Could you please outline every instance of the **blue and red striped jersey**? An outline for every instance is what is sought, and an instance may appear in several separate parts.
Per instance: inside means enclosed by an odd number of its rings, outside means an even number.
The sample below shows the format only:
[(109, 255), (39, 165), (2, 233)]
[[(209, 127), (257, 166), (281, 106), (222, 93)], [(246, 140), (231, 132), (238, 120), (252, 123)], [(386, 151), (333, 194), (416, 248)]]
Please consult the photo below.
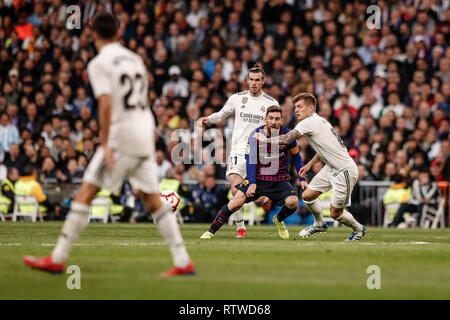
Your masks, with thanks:
[[(264, 125), (256, 129), (250, 134), (248, 142), (246, 158), (247, 162), (247, 178), (251, 184), (257, 182), (251, 180), (270, 181), (285, 181), (290, 180), (290, 176), (288, 172), (289, 165), (288, 152), (292, 149), (296, 148), (298, 155), (298, 148), (295, 140), (288, 145), (273, 145), (257, 141), (253, 136), (257, 132), (261, 132), (265, 134), (264, 129)], [(279, 135), (288, 133), (290, 130), (282, 126), (279, 131)]]

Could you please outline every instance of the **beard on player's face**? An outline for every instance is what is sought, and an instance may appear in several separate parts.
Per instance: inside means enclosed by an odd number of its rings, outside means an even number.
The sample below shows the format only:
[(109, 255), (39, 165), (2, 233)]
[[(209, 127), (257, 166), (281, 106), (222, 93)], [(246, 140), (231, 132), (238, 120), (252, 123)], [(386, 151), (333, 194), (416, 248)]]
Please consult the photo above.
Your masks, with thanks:
[(270, 119), (266, 118), (267, 128), (270, 130), (279, 130), (281, 126), (282, 120), (280, 119)]
[(252, 94), (258, 94), (260, 92), (261, 88), (262, 87), (257, 86), (255, 87), (250, 87), (250, 90)]

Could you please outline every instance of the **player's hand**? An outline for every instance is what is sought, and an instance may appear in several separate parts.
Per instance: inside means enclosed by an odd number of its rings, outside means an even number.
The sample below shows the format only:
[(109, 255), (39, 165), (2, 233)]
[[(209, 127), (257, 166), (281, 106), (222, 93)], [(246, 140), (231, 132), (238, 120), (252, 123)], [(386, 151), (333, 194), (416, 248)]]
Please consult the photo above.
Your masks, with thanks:
[(209, 125), (210, 123), (208, 118), (206, 117), (202, 117), (197, 120), (197, 124), (198, 126)]
[(111, 151), (110, 147), (106, 146), (105, 149), (105, 159), (106, 165), (108, 170), (112, 171), (114, 167), (114, 163), (115, 165), (112, 149)]
[(248, 188), (246, 194), (246, 196), (250, 198), (251, 197), (255, 195), (256, 189), (256, 184), (251, 184)]
[(253, 137), (259, 141), (262, 142), (267, 142), (267, 138), (266, 137), (263, 133), (259, 132), (256, 132)]
[(309, 165), (309, 163), (305, 165), (299, 170), (298, 174), (299, 176), (304, 178), (306, 177), (306, 173), (311, 169), (311, 165)]
[(302, 190), (304, 190), (308, 187), (308, 183), (305, 181), (301, 180), (300, 183)]

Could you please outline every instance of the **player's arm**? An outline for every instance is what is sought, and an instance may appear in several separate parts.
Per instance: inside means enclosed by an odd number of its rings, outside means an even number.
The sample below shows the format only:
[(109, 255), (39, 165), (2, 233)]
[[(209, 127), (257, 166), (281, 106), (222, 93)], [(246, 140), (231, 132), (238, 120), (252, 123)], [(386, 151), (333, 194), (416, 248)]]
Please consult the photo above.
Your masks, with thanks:
[(112, 107), (111, 102), (111, 95), (113, 91), (111, 83), (111, 78), (106, 69), (102, 64), (96, 61), (90, 63), (88, 66), (88, 72), (90, 83), (93, 89), (94, 94), (98, 101), (100, 136), (101, 145), (105, 151), (105, 157), (106, 165), (109, 170), (112, 170), (114, 165), (113, 160), (112, 152), (107, 144), (109, 135), (109, 131), (111, 120), (111, 111)]
[(214, 124), (220, 122), (224, 120), (233, 114), (234, 110), (234, 108), (232, 105), (231, 100), (233, 96), (227, 100), (227, 101), (221, 110), (215, 113), (214, 113), (207, 117), (202, 117), (198, 119), (197, 124), (197, 125), (201, 126), (204, 124), (208, 125), (209, 124)]
[(297, 174), (299, 175), (301, 188), (304, 190), (308, 185), (304, 176), (301, 176), (299, 172), (303, 166), (303, 161), (299, 151), (299, 148), (296, 141), (294, 140), (289, 146), (289, 151), (291, 155)]
[(312, 167), (316, 162), (320, 161), (320, 158), (318, 154), (316, 154), (309, 162), (298, 171), (299, 172), (299, 176), (304, 177), (306, 176), (306, 174)]
[[(301, 172), (300, 171), (303, 166), (303, 161), (301, 156), (299, 150), (298, 146), (294, 146), (293, 148), (290, 148), (290, 153), (297, 173)], [(300, 174), (299, 174), (301, 182), (302, 181), (306, 181), (304, 177), (300, 176)]]
[(254, 195), (256, 190), (256, 177), (257, 155), (257, 140), (253, 136), (254, 130), (250, 136), (248, 140), (247, 151), (245, 157), (246, 161), (247, 179), (250, 185), (246, 194), (248, 198)]
[(287, 145), (291, 143), (297, 139), (301, 137), (301, 136), (300, 132), (294, 129), (285, 134), (269, 138), (268, 138), (263, 134), (259, 132), (254, 135), (255, 138), (260, 141), (264, 143), (275, 144), (283, 145)]
[(100, 139), (101, 145), (105, 151), (105, 158), (106, 164), (109, 170), (112, 170), (114, 166), (114, 162), (111, 149), (107, 145), (109, 135), (109, 131), (111, 122), (111, 108), (112, 110), (111, 101), (111, 96), (104, 94), (98, 98), (99, 117), (100, 133)]

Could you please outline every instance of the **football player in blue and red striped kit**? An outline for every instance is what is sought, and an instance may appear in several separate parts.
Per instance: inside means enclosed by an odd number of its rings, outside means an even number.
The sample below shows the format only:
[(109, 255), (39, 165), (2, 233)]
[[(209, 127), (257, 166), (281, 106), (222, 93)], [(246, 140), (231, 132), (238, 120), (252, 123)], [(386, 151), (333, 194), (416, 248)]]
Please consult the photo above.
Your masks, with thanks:
[[(290, 153), (297, 172), (302, 168), (303, 164), (296, 141), (294, 141), (288, 145), (282, 146), (271, 144), (260, 143), (253, 137), (256, 132), (261, 132), (269, 137), (272, 135), (281, 135), (290, 131), (282, 125), (282, 111), (280, 107), (274, 105), (268, 107), (265, 119), (266, 125), (257, 128), (250, 135), (248, 142), (246, 158), (247, 166), (247, 177), (237, 187), (238, 191), (233, 199), (226, 205), (222, 207), (208, 230), (200, 237), (203, 239), (209, 239), (214, 237), (214, 235), (235, 211), (240, 209), (246, 202), (250, 202), (262, 196), (267, 196), (274, 204), (282, 206), (280, 212), (274, 216), (272, 220), (276, 226), (279, 234), (282, 239), (289, 239), (289, 234), (283, 220), (295, 212), (298, 206), (298, 197), (294, 188), (289, 182), (290, 178), (288, 160), (288, 153)], [(307, 187), (306, 179), (300, 177), (302, 190)]]

